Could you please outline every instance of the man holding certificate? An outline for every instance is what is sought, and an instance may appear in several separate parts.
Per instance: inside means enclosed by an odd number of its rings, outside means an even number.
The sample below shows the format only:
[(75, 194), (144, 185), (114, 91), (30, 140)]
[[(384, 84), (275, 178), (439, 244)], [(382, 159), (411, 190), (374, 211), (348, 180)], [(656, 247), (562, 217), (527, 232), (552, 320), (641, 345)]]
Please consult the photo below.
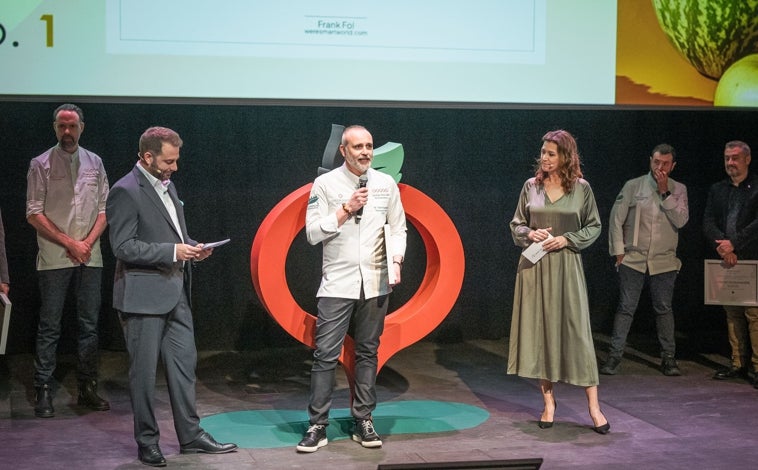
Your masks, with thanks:
[[(723, 261), (724, 267), (734, 267), (740, 260), (758, 260), (758, 177), (749, 171), (751, 156), (750, 148), (746, 143), (739, 141), (731, 141), (726, 144), (724, 152), (724, 164), (728, 178), (712, 185), (709, 192), (703, 220), (704, 235)], [(758, 367), (758, 307), (752, 306), (725, 305), (729, 342), (732, 350), (730, 366), (715, 373), (714, 378), (720, 380), (738, 377), (748, 377), (752, 379), (754, 387), (758, 388), (758, 380), (755, 376), (755, 372)]]

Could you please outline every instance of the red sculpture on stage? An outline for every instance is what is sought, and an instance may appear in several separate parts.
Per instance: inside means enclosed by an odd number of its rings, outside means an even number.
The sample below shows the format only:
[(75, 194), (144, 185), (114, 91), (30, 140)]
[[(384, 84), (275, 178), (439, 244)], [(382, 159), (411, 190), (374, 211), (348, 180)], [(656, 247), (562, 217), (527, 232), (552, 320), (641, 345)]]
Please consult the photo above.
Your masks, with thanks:
[[(387, 315), (378, 353), (377, 372), (398, 351), (422, 339), (442, 322), (456, 302), (462, 284), (465, 266), (463, 247), (457, 231), (451, 220), (438, 204), (419, 190), (404, 184), (398, 184), (407, 220), (415, 227), (423, 240), (426, 252), (426, 271), (417, 292), (401, 307)], [(304, 227), (308, 196), (312, 184), (307, 184), (289, 194), (272, 209), (260, 225), (251, 249), (251, 275), (256, 292), (268, 313), (292, 336), (311, 348), (315, 348), (314, 337), (316, 317), (302, 309), (292, 296), (286, 279), (285, 266), (289, 249), (296, 236)], [(345, 339), (340, 359), (346, 372), (352, 393), (354, 386), (354, 342), (348, 335)], [(394, 153), (402, 147), (391, 143), (376, 149), (374, 156), (382, 154), (382, 149), (389, 146)], [(326, 154), (331, 153), (328, 143)]]

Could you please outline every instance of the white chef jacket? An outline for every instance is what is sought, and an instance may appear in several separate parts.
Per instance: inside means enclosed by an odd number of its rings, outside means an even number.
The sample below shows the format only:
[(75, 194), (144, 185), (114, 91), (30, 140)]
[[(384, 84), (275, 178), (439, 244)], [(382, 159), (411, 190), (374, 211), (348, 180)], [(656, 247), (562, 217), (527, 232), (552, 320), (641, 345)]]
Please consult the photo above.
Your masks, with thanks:
[[(26, 213), (27, 218), (33, 214), (43, 214), (63, 232), (75, 240), (83, 240), (91, 231), (99, 214), (104, 213), (109, 189), (109, 184), (101, 157), (79, 146), (73, 155), (66, 152), (57, 145), (31, 160), (27, 176), (27, 190)], [(39, 248), (36, 265), (38, 270), (48, 270), (74, 267), (78, 266), (68, 258), (66, 248), (47, 239), (38, 233), (37, 238)], [(99, 237), (92, 246), (90, 259), (86, 265), (90, 267), (103, 267), (103, 262)]]
[[(397, 184), (391, 176), (370, 168), (366, 174), (368, 178), (366, 186), (369, 191), (367, 203), (364, 207), (361, 220), (357, 224), (354, 214), (339, 227), (336, 213), (343, 203), (348, 202), (359, 185), (359, 178), (344, 165), (316, 178), (312, 187), (306, 213), (306, 236), (309, 244), (323, 243), (322, 278), (316, 297), (331, 297), (353, 299), (361, 299), (361, 292), (366, 300), (391, 292), (388, 279), (388, 259), (391, 266), (394, 255), (404, 257), (406, 248), (406, 221)], [(385, 244), (384, 224), (389, 224), (391, 236), (389, 243)], [(386, 246), (390, 246), (390, 254), (386, 250)]]

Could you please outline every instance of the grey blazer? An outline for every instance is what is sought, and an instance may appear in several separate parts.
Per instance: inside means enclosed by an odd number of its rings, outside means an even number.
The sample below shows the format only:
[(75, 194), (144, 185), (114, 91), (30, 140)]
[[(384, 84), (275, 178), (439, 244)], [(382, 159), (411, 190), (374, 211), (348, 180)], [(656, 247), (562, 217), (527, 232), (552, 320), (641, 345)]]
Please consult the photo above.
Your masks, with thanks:
[[(143, 174), (136, 167), (111, 187), (106, 206), (110, 243), (117, 261), (115, 271), (113, 291), (113, 307), (122, 312), (140, 314), (167, 314), (177, 305), (184, 287), (189, 302), (191, 298), (191, 263), (174, 262), (174, 245), (182, 241), (161, 199)], [(198, 243), (188, 237), (182, 205), (172, 182), (167, 189), (174, 203), (185, 244), (194, 245)]]

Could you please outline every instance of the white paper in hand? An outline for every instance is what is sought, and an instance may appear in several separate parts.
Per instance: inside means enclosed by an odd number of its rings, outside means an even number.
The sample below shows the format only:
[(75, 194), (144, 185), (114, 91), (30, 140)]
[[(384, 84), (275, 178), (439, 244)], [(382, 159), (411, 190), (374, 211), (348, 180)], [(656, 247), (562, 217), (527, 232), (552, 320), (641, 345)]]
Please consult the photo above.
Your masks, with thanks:
[(522, 251), (522, 255), (535, 265), (541, 258), (545, 256), (548, 252), (543, 249), (543, 243), (548, 240), (554, 238), (550, 234), (547, 239), (541, 242), (537, 242), (533, 243), (528, 247)]
[(4, 355), (6, 352), (6, 347), (8, 338), (11, 310), (12, 304), (8, 297), (4, 293), (0, 293), (0, 355)]
[(397, 280), (395, 274), (395, 270), (394, 263), (392, 257), (394, 252), (392, 248), (392, 239), (390, 225), (385, 223), (384, 228), (385, 248), (387, 265), (388, 269), (388, 282), (391, 286), (396, 284)]
[(225, 244), (229, 242), (231, 240), (227, 238), (227, 239), (219, 241), (206, 243), (204, 244), (202, 249), (209, 249), (217, 247)]

